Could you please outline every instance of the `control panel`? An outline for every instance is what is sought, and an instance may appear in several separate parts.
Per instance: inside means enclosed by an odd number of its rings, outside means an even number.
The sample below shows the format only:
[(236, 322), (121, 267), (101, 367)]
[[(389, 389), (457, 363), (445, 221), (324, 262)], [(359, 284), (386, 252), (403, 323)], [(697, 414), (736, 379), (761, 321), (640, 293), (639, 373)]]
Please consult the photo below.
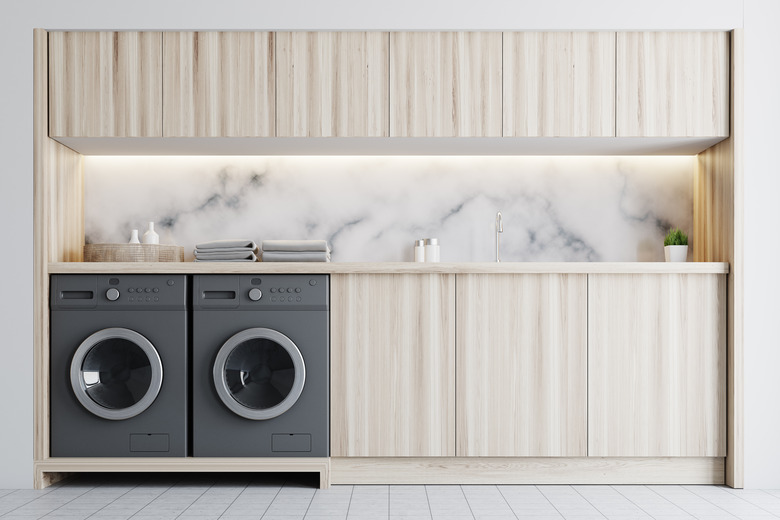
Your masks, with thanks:
[(51, 286), (51, 307), (59, 309), (84, 309), (89, 308), (122, 309), (156, 309), (160, 310), (181, 309), (188, 307), (187, 275), (143, 274), (121, 275), (53, 275)]
[(193, 275), (193, 304), (195, 309), (268, 309), (272, 308), (303, 309), (311, 310), (315, 308), (327, 309), (329, 305), (328, 282), (328, 275), (282, 274), (271, 274), (267, 275)]

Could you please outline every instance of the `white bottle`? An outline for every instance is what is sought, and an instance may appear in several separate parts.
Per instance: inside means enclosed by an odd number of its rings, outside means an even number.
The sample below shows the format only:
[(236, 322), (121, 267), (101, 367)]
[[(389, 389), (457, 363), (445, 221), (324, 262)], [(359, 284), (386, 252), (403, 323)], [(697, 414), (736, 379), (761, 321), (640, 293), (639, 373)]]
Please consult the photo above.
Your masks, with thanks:
[(139, 236), (138, 231), (137, 229), (133, 229), (131, 232), (131, 236), (129, 242), (129, 244), (140, 244)]
[(414, 262), (425, 262), (425, 240), (420, 239), (415, 241), (414, 252)]
[(424, 254), (425, 262), (440, 262), (440, 247), (438, 243), (438, 239), (434, 238), (428, 238), (424, 240), (425, 247), (424, 245), (425, 252)]
[(143, 234), (143, 244), (159, 244), (159, 236), (154, 230), (154, 222), (149, 222), (147, 231)]

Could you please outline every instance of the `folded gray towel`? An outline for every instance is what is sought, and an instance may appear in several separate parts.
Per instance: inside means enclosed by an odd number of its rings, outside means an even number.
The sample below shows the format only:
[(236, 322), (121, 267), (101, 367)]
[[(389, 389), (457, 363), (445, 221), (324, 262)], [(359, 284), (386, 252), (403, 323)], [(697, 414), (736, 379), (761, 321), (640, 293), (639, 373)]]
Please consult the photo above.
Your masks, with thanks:
[(244, 259), (199, 259), (195, 258), (194, 262), (257, 262), (256, 258), (254, 259), (248, 259), (250, 258)]
[(211, 249), (236, 248), (248, 248), (252, 250), (256, 249), (257, 245), (253, 240), (247, 239), (226, 239), (220, 240), (196, 244), (196, 249), (202, 250)]
[(257, 261), (257, 257), (252, 251), (241, 253), (242, 252), (223, 253), (219, 252), (207, 253), (199, 253), (195, 255), (197, 261), (236, 261), (240, 260), (251, 261)]
[(246, 248), (242, 247), (237, 247), (235, 248), (224, 248), (204, 249), (200, 249), (196, 248), (192, 253), (196, 255), (201, 254), (226, 253), (251, 253), (256, 251), (256, 249), (247, 247)]
[(262, 262), (330, 262), (331, 257), (329, 252), (284, 252), (264, 251), (262, 254)]
[(287, 252), (330, 252), (330, 248), (326, 240), (264, 240), (261, 247), (262, 251)]

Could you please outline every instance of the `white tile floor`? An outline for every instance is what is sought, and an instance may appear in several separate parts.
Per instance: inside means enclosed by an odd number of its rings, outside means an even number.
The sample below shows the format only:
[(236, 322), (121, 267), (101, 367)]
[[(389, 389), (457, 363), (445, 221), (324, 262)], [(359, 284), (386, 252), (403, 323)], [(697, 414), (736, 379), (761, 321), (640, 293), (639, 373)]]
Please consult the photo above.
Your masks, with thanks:
[(376, 519), (529, 519), (734, 519), (780, 518), (780, 491), (737, 490), (716, 486), (470, 486), (444, 485), (422, 486), (334, 486), (328, 490), (315, 490), (316, 476), (310, 475), (80, 475), (44, 490), (0, 490), (0, 519), (118, 519), (160, 520), (177, 519), (283, 519), (287, 520)]

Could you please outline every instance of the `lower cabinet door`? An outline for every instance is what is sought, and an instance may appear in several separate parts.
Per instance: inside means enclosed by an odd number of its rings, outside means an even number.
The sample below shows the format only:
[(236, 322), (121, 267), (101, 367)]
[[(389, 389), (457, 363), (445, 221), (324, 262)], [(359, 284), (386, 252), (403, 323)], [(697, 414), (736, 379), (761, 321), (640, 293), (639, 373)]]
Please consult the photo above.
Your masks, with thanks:
[(497, 456), (585, 456), (587, 444), (586, 342), (587, 275), (575, 274), (457, 274), (457, 456)]
[(455, 379), (455, 276), (435, 274), (333, 274), (331, 278), (331, 455), (335, 457), (398, 457), (455, 456)]
[(672, 274), (602, 275), (589, 275), (588, 310), (589, 354), (588, 360), (589, 432), (588, 454), (592, 456), (679, 456), (722, 457), (726, 455), (725, 423), (726, 419), (726, 275), (704, 274)]

